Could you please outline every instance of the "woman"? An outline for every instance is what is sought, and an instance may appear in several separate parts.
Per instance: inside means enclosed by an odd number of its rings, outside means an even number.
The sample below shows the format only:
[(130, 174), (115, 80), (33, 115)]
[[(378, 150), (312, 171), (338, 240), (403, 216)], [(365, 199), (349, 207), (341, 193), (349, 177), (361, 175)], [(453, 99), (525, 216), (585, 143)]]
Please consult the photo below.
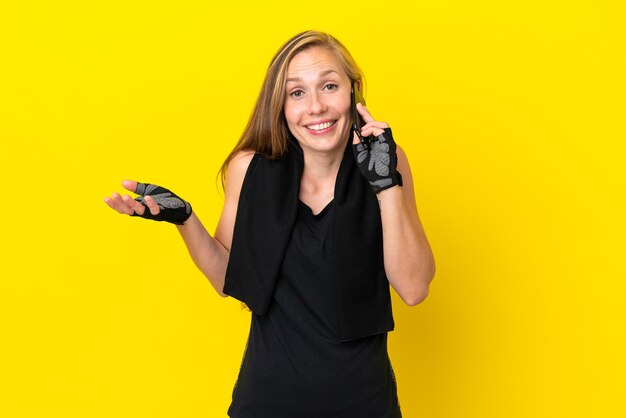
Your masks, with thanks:
[(134, 199), (114, 193), (106, 204), (121, 213), (175, 223), (194, 261), (221, 296), (233, 296), (246, 304), (253, 313), (249, 337), (228, 416), (242, 418), (319, 417), (400, 418), (394, 373), (387, 353), (387, 332), (394, 329), (389, 288), (390, 284), (407, 305), (416, 305), (426, 297), (435, 270), (434, 259), (417, 213), (410, 169), (405, 153), (395, 144), (388, 124), (375, 120), (361, 103), (355, 106), (364, 123), (357, 133), (353, 127), (354, 89), (361, 90), (364, 77), (345, 47), (330, 35), (308, 30), (287, 41), (273, 58), (247, 128), (222, 167), (225, 190), (225, 204), (214, 237), (210, 236), (187, 202), (166, 189), (154, 185), (123, 181), (124, 188), (142, 195)]

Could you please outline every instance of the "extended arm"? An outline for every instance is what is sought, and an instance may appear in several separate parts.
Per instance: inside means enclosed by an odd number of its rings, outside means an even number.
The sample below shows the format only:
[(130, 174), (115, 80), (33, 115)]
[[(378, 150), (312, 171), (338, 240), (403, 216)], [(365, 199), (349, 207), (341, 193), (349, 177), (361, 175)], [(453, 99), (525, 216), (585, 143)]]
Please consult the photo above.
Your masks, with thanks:
[(223, 293), (225, 274), (228, 263), (234, 228), (239, 196), (247, 168), (253, 156), (253, 152), (241, 151), (230, 162), (226, 173), (225, 188), (225, 199), (224, 206), (214, 237), (210, 236), (198, 218), (193, 214), (185, 224), (177, 227), (195, 264), (209, 280), (217, 292), (224, 297), (229, 296)]
[(177, 228), (187, 247), (189, 253), (196, 266), (207, 278), (220, 296), (224, 297), (228, 296), (223, 293), (224, 279), (229, 256), (229, 250), (215, 238), (212, 238), (194, 212), (183, 225), (177, 225)]
[[(228, 295), (223, 293), (224, 279), (229, 258), (229, 254), (240, 191), (246, 171), (254, 153), (248, 152), (241, 152), (232, 159), (226, 174), (225, 195), (224, 207), (214, 237), (209, 234), (197, 216), (193, 213), (181, 224), (177, 224), (177, 228), (186, 245), (190, 255), (195, 264), (208, 279), (218, 294), (224, 297)], [(128, 195), (122, 196), (114, 192), (111, 198), (105, 198), (105, 202), (112, 208), (120, 213), (128, 215), (143, 215), (147, 209), (151, 215), (149, 219), (156, 219), (161, 209), (153, 197), (149, 195), (142, 196), (142, 199), (134, 199)], [(125, 180), (122, 185), (130, 191), (137, 192), (138, 182)]]

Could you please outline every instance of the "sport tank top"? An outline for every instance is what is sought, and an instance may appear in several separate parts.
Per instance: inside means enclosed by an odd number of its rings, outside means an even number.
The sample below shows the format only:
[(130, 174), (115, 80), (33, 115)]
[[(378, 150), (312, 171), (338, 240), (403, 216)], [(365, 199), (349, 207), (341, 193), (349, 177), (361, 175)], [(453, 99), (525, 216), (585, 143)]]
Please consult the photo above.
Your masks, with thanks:
[(300, 201), (296, 221), (285, 256), (272, 303), (266, 315), (262, 316), (252, 313), (250, 331), (228, 414), (232, 418), (401, 418), (397, 395), (396, 381), (387, 351), (387, 332), (347, 342), (338, 342), (335, 333), (337, 323), (334, 286), (336, 279), (332, 270), (333, 250), (331, 229), (334, 205), (332, 201), (316, 216), (307, 205)]

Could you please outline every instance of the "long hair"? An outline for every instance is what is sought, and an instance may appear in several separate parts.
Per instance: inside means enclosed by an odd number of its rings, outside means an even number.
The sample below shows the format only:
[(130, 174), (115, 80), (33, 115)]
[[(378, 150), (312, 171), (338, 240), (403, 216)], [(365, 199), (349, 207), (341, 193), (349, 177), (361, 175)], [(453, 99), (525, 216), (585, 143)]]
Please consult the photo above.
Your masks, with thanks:
[(236, 153), (242, 150), (249, 150), (264, 154), (271, 159), (276, 159), (282, 157), (287, 149), (289, 138), (289, 131), (284, 114), (285, 89), (288, 66), (295, 55), (309, 48), (316, 47), (326, 48), (335, 54), (352, 83), (360, 81), (362, 91), (364, 87), (364, 75), (349, 52), (343, 44), (331, 35), (323, 32), (309, 30), (296, 35), (283, 44), (271, 61), (251, 116), (243, 133), (235, 146), (222, 165), (220, 172), (222, 187), (224, 186), (226, 172), (228, 165)]

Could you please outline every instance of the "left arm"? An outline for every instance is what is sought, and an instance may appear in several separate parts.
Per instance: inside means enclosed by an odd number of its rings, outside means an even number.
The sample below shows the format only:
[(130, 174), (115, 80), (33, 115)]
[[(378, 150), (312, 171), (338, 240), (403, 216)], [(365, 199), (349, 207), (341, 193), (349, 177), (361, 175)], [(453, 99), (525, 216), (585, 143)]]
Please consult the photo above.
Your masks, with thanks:
[(430, 246), (418, 215), (415, 199), (412, 178), (408, 160), (402, 149), (397, 147), (398, 165), (397, 169), (403, 177), (403, 187), (395, 186), (382, 191), (377, 194), (380, 204), (383, 229), (383, 241), (385, 270), (391, 285), (405, 303), (412, 306), (420, 303), (427, 297), (430, 283), (434, 277), (435, 271), (435, 262)]
[[(357, 109), (366, 123), (360, 130), (363, 137), (375, 137), (374, 142), (369, 145), (370, 149), (364, 147), (357, 135), (353, 133), (353, 148), (359, 169), (369, 182), (377, 196), (380, 205), (383, 234), (383, 245), (385, 272), (391, 285), (405, 303), (412, 306), (420, 303), (427, 297), (430, 283), (435, 275), (435, 264), (432, 252), (419, 218), (415, 200), (412, 177), (408, 160), (403, 150), (395, 144), (390, 131), (383, 135), (385, 129), (390, 127), (384, 122), (376, 121), (362, 104), (358, 103)], [(396, 174), (400, 173), (401, 178)]]

